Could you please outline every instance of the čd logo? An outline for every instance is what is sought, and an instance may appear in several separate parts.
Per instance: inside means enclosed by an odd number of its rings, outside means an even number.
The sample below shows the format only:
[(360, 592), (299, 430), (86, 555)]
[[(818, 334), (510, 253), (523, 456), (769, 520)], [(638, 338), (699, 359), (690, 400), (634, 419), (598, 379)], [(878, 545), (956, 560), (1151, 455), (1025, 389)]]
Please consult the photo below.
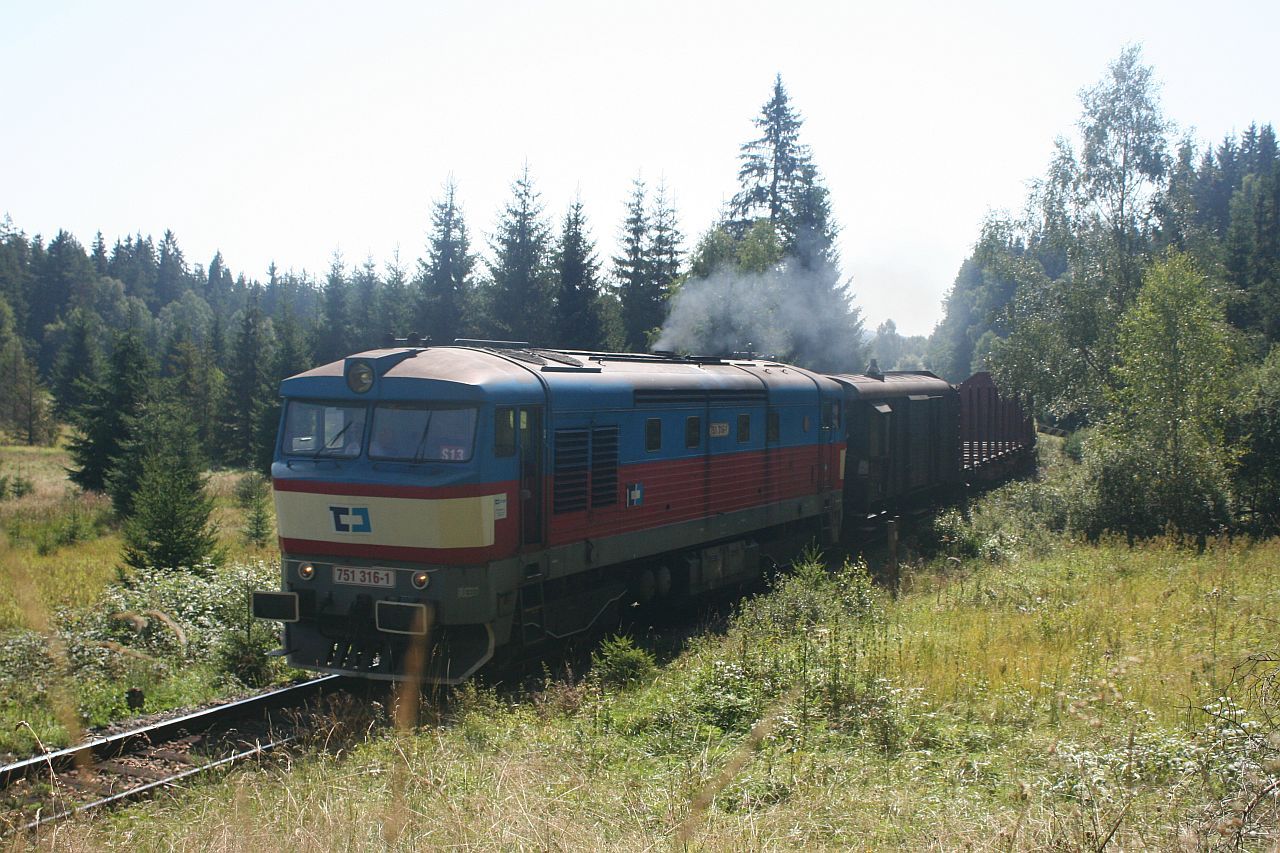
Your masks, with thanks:
[(368, 507), (356, 507), (330, 506), (329, 510), (332, 514), (334, 530), (340, 533), (371, 533), (371, 528), (370, 516)]

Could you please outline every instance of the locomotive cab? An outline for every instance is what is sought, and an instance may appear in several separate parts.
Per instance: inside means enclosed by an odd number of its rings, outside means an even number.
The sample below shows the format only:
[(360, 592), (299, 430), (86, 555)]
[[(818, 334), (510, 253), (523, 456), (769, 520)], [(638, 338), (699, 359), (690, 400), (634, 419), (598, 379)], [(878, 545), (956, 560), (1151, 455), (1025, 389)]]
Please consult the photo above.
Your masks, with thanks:
[(282, 560), (281, 590), (254, 593), (254, 616), (284, 621), (284, 648), (292, 664), (312, 669), (398, 679), (415, 667), (434, 681), (462, 681), (490, 658), (509, 630), (511, 602), (498, 600), (504, 574), (517, 572), (520, 463), (516, 405), (496, 406), (491, 397), (497, 390), (504, 402), (541, 403), (542, 389), (518, 368), (463, 350), (432, 350), (430, 359), (418, 359), (425, 349), (405, 348), (365, 353), (286, 379), (281, 388), (284, 404), (272, 475)]

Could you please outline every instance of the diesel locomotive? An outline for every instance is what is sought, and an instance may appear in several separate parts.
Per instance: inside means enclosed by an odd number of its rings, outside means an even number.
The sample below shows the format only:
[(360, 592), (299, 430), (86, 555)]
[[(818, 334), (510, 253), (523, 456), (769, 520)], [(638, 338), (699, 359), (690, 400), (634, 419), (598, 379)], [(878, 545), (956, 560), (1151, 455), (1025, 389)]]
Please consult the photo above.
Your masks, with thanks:
[(495, 341), (458, 341), (452, 346), (399, 346), (364, 352), (283, 380), (284, 404), (272, 472), (282, 563), (281, 589), (252, 593), (254, 616), (284, 623), (282, 651), (295, 666), (321, 671), (452, 684), (466, 679), (496, 656), (587, 630), (621, 605), (690, 596), (754, 579), (769, 561), (782, 561), (808, 542), (835, 543), (849, 524), (857, 526), (914, 498), (954, 486), (998, 462), (1024, 459), (1035, 437), (1029, 421), (980, 374), (967, 391), (924, 372), (825, 375), (767, 359), (607, 353), (546, 349)]

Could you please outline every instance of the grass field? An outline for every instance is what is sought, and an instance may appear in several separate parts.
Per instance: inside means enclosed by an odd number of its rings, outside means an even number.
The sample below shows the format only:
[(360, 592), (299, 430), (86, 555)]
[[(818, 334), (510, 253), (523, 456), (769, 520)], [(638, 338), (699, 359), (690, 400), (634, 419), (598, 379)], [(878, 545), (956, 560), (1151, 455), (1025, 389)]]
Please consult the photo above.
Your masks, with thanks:
[[(238, 850), (423, 849), (932, 849), (936, 850), (1277, 849), (1280, 693), (1274, 661), (1280, 651), (1280, 542), (1212, 541), (1203, 553), (1171, 539), (1130, 548), (1122, 542), (1082, 543), (1047, 533), (1043, 519), (1060, 514), (1054, 489), (1066, 460), (1048, 447), (1048, 484), (1014, 483), (988, 495), (967, 512), (944, 515), (927, 538), (966, 558), (940, 556), (905, 567), (896, 597), (873, 583), (860, 565), (823, 566), (816, 560), (775, 581), (770, 592), (744, 602), (726, 630), (703, 633), (658, 666), (641, 639), (608, 644), (586, 678), (550, 673), (539, 689), (510, 691), (471, 685), (421, 706), (426, 725), (398, 731), (380, 727), (388, 709), (351, 704), (335, 710), (316, 727), (315, 742), (284, 765), (267, 764), (94, 821), (63, 825), (38, 841), (48, 849)], [(226, 572), (205, 579), (154, 576), (143, 590), (121, 591), (112, 582), (119, 539), (105, 527), (42, 555), (35, 536), (11, 536), (0, 569), (12, 626), (64, 605), (56, 636), (95, 678), (70, 690), (66, 678), (19, 678), (0, 691), (0, 743), (22, 744), (21, 719), (55, 743), (81, 721), (122, 714), (119, 692), (126, 683), (146, 683), (149, 710), (210, 697), (230, 686), (217, 669), (216, 632), (236, 623), (236, 592), (250, 582), (271, 583), (271, 564), (245, 561), (232, 473), (212, 477), (225, 542), (243, 559)], [(0, 508), (6, 527), (102, 511), (93, 499), (66, 492), (59, 454), (12, 452), (4, 466), (28, 465), (35, 492)], [(159, 607), (201, 640), (179, 647), (161, 622), (133, 635), (103, 613), (66, 617), (87, 600), (132, 613)], [(101, 653), (103, 638), (129, 646), (129, 655)]]
[[(63, 448), (0, 447), (0, 474), (31, 481), (30, 493), (0, 501), (0, 644), (0, 753), (22, 754), (36, 749), (36, 738), (51, 748), (77, 740), (85, 727), (105, 724), (129, 715), (123, 693), (130, 687), (145, 689), (147, 712), (194, 704), (243, 688), (218, 669), (214, 646), (230, 621), (240, 619), (233, 606), (243, 596), (236, 577), (247, 572), (264, 576), (270, 585), (279, 554), (273, 541), (261, 549), (245, 544), (244, 513), (235, 500), (235, 487), (244, 472), (215, 472), (208, 483), (215, 500), (214, 518), (229, 567), (210, 578), (192, 579), (184, 596), (181, 577), (171, 579), (173, 595), (163, 608), (145, 600), (146, 590), (125, 593), (120, 581), (122, 540), (107, 496), (83, 493), (67, 479), (68, 456)], [(167, 619), (189, 636), (179, 649), (155, 634)], [(185, 606), (184, 599), (204, 601), (203, 611)], [(231, 604), (218, 610), (219, 597)]]
[(1261, 723), (1275, 703), (1234, 669), (1253, 653), (1277, 650), (1276, 614), (1280, 612), (1280, 542), (1217, 544), (1201, 555), (1164, 542), (1138, 547), (1066, 543), (1041, 557), (1001, 564), (945, 561), (908, 572), (901, 597), (892, 601), (856, 568), (830, 573), (812, 565), (743, 607), (725, 634), (704, 636), (660, 669), (619, 643), (586, 680), (548, 679), (544, 689), (516, 697), (465, 687), (424, 728), (359, 738), (377, 711), (349, 707), (316, 736), (330, 748), (306, 754), (284, 768), (266, 766), (93, 823), (64, 827), (43, 840), (48, 847), (204, 850), (289, 849), (773, 849), (1232, 849), (1275, 850), (1276, 796), (1252, 800), (1280, 775), (1280, 740)]

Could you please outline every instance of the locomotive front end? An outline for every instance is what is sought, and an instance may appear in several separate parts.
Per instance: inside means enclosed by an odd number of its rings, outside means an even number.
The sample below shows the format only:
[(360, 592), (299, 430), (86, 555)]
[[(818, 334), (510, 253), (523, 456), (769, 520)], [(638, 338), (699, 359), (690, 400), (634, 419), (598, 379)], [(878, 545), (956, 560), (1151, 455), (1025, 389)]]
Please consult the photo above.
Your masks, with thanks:
[(518, 373), (514, 388), (503, 388), (503, 366), (487, 364), (476, 354), (452, 349), (402, 349), (367, 352), (284, 381), (281, 392), (285, 400), (272, 476), (282, 561), (280, 590), (254, 592), (254, 616), (283, 623), (283, 650), (291, 664), (307, 669), (387, 679), (458, 683), (489, 661), (510, 630), (512, 601), (501, 592), (516, 585), (516, 525), (509, 510), (517, 496), (514, 464), (485, 450), (501, 444), (492, 393), (520, 392)]

